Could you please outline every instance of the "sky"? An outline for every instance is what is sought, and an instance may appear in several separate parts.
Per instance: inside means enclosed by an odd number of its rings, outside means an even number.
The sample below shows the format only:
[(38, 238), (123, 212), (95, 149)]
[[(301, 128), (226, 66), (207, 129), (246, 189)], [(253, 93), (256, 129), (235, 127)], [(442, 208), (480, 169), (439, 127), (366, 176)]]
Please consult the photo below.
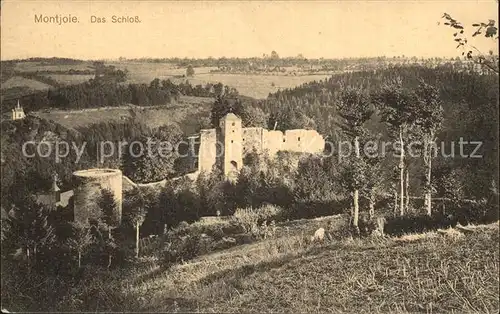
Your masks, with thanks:
[[(493, 0), (355, 1), (169, 1), (58, 1), (8, 0), (1, 3), (1, 60), (32, 57), (63, 57), (83, 59), (103, 59), (152, 57), (157, 58), (180, 57), (200, 58), (205, 57), (258, 57), (276, 50), (281, 57), (303, 55), (307, 58), (330, 58), (392, 56), (408, 56), (427, 57), (459, 55), (453, 40), (452, 30), (442, 25), (437, 25), (445, 11), (467, 26), (479, 21), (498, 20), (498, 2)], [(60, 25), (40, 23), (35, 23), (35, 15), (48, 16), (77, 16), (78, 23)], [(497, 41), (479, 37), (473, 42), (481, 51), (493, 50), (498, 53)], [(111, 23), (113, 16), (138, 16), (142, 23)], [(105, 18), (108, 23), (91, 23), (91, 16)]]

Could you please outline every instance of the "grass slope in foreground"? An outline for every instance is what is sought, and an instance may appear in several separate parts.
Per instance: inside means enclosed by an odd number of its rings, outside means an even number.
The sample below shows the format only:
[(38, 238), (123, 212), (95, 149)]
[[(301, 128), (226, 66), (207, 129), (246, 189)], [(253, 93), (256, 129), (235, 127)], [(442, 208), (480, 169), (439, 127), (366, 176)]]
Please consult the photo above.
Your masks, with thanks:
[(298, 238), (288, 238), (266, 241), (238, 248), (230, 253), (206, 257), (196, 263), (188, 264), (168, 271), (134, 289), (146, 300), (145, 311), (170, 311), (175, 310), (213, 312), (355, 312), (359, 313), (388, 312), (400, 313), (409, 312), (466, 312), (497, 313), (499, 308), (499, 278), (498, 223), (466, 235), (456, 232), (443, 235), (435, 233), (399, 238), (345, 241), (315, 247), (307, 246)]
[[(152, 257), (141, 258), (139, 264), (127, 269), (108, 270), (87, 265), (83, 276), (68, 282), (57, 278), (38, 280), (36, 286), (37, 300), (27, 296), (33, 288), (33, 284), (3, 277), (2, 302), (11, 311), (34, 308), (38, 310), (61, 311), (235, 312), (320, 312), (343, 313), (347, 312), (366, 313), (449, 313), (497, 313), (499, 308), (499, 233), (498, 223), (473, 228), (471, 232), (463, 233), (450, 228), (445, 234), (436, 232), (392, 238), (349, 239), (317, 245), (307, 244), (310, 226), (316, 227), (323, 221), (309, 220), (297, 231), (294, 225), (276, 238), (238, 246), (199, 257), (187, 263), (175, 265), (167, 269), (161, 267), (159, 261)], [(2, 274), (9, 275), (4, 263)]]

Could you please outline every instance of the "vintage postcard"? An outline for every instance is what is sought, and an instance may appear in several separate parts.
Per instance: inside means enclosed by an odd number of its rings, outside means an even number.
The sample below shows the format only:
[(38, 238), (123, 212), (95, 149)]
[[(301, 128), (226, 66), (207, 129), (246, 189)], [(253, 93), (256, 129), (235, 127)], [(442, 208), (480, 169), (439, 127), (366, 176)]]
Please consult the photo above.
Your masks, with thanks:
[(417, 313), (499, 313), (499, 81), (498, 0), (346, 1), (177, 1), (5, 0), (0, 2), (1, 55), (1, 312), (184, 312)]

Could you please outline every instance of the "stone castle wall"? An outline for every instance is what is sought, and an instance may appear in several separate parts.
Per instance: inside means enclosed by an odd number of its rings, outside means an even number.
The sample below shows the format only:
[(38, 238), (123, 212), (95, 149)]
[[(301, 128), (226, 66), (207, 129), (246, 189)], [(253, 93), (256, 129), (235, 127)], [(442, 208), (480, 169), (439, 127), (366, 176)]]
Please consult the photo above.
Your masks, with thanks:
[(217, 150), (217, 136), (216, 129), (206, 129), (200, 131), (199, 145), (198, 152), (198, 170), (201, 171), (211, 172), (213, 167), (216, 162)]
[[(285, 151), (309, 153), (321, 153), (325, 145), (325, 141), (321, 135), (315, 130), (310, 130), (300, 129), (281, 131), (269, 130), (257, 127), (241, 128), (241, 137), (233, 135), (233, 130), (229, 129), (229, 137), (222, 136), (223, 129), (215, 129), (201, 130), (200, 135), (200, 141), (198, 153), (198, 171), (205, 171), (210, 172), (217, 160), (222, 161), (217, 165), (226, 165), (229, 160), (224, 161), (228, 155), (226, 151), (222, 151), (223, 147), (216, 147), (218, 142), (222, 146), (225, 142), (225, 138), (230, 138), (234, 140), (242, 141), (242, 143), (234, 143), (228, 142), (227, 146), (242, 145), (242, 157), (255, 149), (258, 152), (267, 151), (270, 157), (275, 156), (278, 151)], [(235, 157), (233, 152), (230, 159), (232, 160), (241, 159)], [(241, 166), (238, 161), (239, 169)], [(218, 160), (215, 156), (219, 156)]]
[(295, 130), (287, 130), (284, 134), (280, 131), (271, 131), (261, 128), (243, 128), (243, 137), (244, 153), (251, 152), (254, 148), (259, 152), (266, 150), (268, 151), (270, 156), (274, 156), (279, 151), (286, 151), (312, 153), (319, 153), (323, 151), (325, 142), (322, 136), (314, 130), (297, 129)]
[(264, 129), (262, 128), (254, 127), (252, 128), (243, 128), (242, 130), (243, 152), (245, 154), (250, 152), (254, 150), (255, 149), (259, 152), (263, 150), (263, 133)]

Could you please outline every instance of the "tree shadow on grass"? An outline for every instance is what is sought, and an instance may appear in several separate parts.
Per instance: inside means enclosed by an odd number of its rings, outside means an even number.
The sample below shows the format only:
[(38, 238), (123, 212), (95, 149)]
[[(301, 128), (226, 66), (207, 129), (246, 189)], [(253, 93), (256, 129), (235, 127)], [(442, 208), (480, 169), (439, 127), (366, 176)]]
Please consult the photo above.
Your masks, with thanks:
[(132, 285), (138, 285), (145, 282), (156, 279), (157, 277), (161, 275), (171, 267), (170, 265), (162, 265), (150, 272), (148, 272), (139, 276), (133, 280)]
[(185, 298), (179, 297), (166, 297), (162, 299), (162, 304), (153, 304), (149, 303), (142, 308), (141, 307), (141, 312), (147, 312), (152, 313), (156, 312), (171, 313), (192, 313), (199, 312), (199, 304), (198, 300), (194, 299)]
[(317, 256), (325, 252), (329, 248), (324, 246), (313, 246), (306, 251), (300, 254), (289, 254), (267, 261), (260, 262), (255, 264), (250, 264), (242, 265), (238, 267), (224, 270), (207, 275), (196, 282), (196, 285), (206, 286), (218, 281), (223, 280), (226, 282), (239, 281), (255, 273), (268, 271), (272, 269), (279, 268), (295, 260)]
[[(210, 274), (192, 283), (191, 286), (196, 287), (196, 291), (201, 287), (209, 287), (210, 292), (216, 290), (219, 297), (225, 298), (227, 293), (231, 293), (230, 290), (220, 289), (216, 287), (210, 288), (211, 286), (216, 285), (221, 282), (226, 285), (240, 289), (245, 278), (255, 273), (264, 272), (281, 267), (293, 261), (316, 256), (326, 252), (328, 248), (324, 246), (314, 246), (300, 254), (290, 254), (267, 261), (254, 264), (248, 264), (229, 269), (224, 270)], [(203, 309), (204, 302), (213, 299), (202, 295), (197, 295), (191, 298), (187, 295), (182, 296), (182, 292), (169, 289), (161, 295), (161, 305), (155, 302), (150, 304), (143, 304), (140, 311), (147, 311), (151, 312), (155, 311), (170, 312), (198, 312)], [(155, 276), (158, 276), (168, 268), (162, 267), (150, 273), (143, 276), (140, 280), (154, 280)]]

